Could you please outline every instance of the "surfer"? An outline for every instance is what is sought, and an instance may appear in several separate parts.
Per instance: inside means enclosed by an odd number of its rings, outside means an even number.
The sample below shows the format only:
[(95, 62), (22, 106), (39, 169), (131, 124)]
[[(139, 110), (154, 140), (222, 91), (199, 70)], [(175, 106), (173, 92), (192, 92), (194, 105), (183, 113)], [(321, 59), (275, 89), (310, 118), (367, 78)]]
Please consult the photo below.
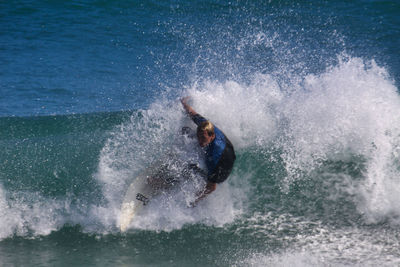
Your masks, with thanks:
[[(215, 126), (209, 121), (195, 111), (187, 102), (190, 97), (183, 97), (181, 102), (185, 110), (197, 126), (197, 134), (198, 142), (205, 152), (206, 158), (205, 163), (206, 161), (207, 170), (206, 177), (207, 183), (204, 189), (199, 192), (196, 196), (196, 200), (191, 204), (194, 206), (202, 199), (211, 193), (216, 189), (217, 184), (224, 182), (227, 179), (231, 172), (236, 158), (233, 146), (232, 144), (222, 131)], [(196, 170), (200, 169), (197, 165), (189, 164), (190, 168)]]

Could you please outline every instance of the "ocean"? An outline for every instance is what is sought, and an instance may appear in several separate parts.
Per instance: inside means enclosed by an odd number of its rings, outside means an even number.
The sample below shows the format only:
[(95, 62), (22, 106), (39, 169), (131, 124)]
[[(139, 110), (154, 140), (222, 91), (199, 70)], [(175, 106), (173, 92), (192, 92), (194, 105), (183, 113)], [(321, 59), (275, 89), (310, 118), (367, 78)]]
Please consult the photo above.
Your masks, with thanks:
[[(400, 72), (400, 3), (396, 1), (367, 0), (297, 1), (281, 0), (259, 1), (202, 1), (42, 0), (0, 1), (0, 266), (396, 266), (400, 265)], [(155, 197), (124, 233), (119, 230), (120, 207), (127, 188), (136, 176), (149, 166), (173, 152), (178, 163), (203, 161), (196, 141), (179, 134), (182, 126), (195, 127), (185, 114), (180, 101), (183, 96), (190, 96), (190, 103), (195, 110), (210, 120), (228, 136), (235, 148), (237, 159), (232, 173), (227, 181), (217, 186), (217, 190), (193, 208), (187, 207), (203, 182), (194, 177)]]

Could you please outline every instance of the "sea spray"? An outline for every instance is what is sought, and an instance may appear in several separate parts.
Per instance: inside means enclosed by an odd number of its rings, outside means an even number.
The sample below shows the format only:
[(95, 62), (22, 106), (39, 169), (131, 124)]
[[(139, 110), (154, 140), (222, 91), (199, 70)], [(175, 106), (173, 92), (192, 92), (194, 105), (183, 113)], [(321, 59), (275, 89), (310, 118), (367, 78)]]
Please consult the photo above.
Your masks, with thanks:
[(47, 199), (39, 194), (32, 192), (7, 193), (0, 185), (0, 205), (1, 217), (0, 224), (1, 228), (0, 235), (0, 240), (14, 235), (32, 237), (40, 235), (47, 235), (63, 226), (69, 220), (67, 214), (71, 212), (70, 207), (70, 200), (60, 201), (49, 199)]
[[(394, 177), (399, 175), (398, 165), (395, 154), (399, 143), (399, 129), (395, 116), (400, 110), (400, 99), (396, 88), (384, 69), (379, 67), (373, 62), (364, 62), (360, 59), (352, 58), (341, 62), (338, 66), (328, 69), (326, 73), (318, 76), (310, 75), (305, 78), (303, 90), (295, 93), (288, 98), (283, 109), (285, 116), (289, 122), (290, 127), (286, 130), (289, 142), (285, 141), (281, 144), (284, 151), (283, 156), (288, 174), (285, 178), (285, 186), (297, 179), (306, 179), (310, 177), (310, 173), (319, 168), (328, 160), (339, 161), (348, 161), (353, 156), (361, 156), (364, 160), (363, 179), (352, 182), (359, 183), (358, 189), (352, 192), (357, 196), (354, 200), (368, 221), (377, 215), (383, 221), (393, 212), (399, 215), (400, 209), (393, 207), (397, 201), (393, 197), (399, 188), (393, 181)], [(380, 203), (376, 207), (377, 199)]]
[[(194, 124), (187, 118), (178, 102), (173, 106), (163, 103), (156, 103), (147, 111), (142, 111), (132, 115), (131, 119), (117, 127), (113, 130), (101, 153), (98, 172), (96, 176), (103, 185), (104, 195), (108, 202), (105, 212), (114, 213), (115, 219), (110, 222), (116, 224), (125, 191), (130, 182), (141, 172), (159, 160), (167, 162), (171, 159), (167, 155), (171, 153), (177, 156), (182, 163), (197, 163), (204, 168), (200, 150), (195, 139), (188, 139), (180, 133), (182, 127), (186, 125), (194, 128)], [(219, 186), (217, 190), (218, 194), (214, 194), (201, 203), (196, 209), (189, 208), (190, 202), (194, 200), (195, 194), (204, 188), (204, 180), (199, 181), (198, 177), (190, 181), (181, 181), (177, 189), (162, 193), (153, 198), (144, 212), (132, 225), (141, 229), (166, 230), (179, 229), (185, 224), (199, 222), (207, 222), (213, 224), (220, 225), (232, 220), (236, 212), (233, 206), (234, 201), (230, 200), (231, 196), (225, 185)]]
[[(362, 217), (364, 223), (376, 223), (388, 221), (393, 225), (398, 225), (399, 208), (397, 204), (397, 192), (399, 129), (396, 119), (399, 109), (398, 91), (384, 68), (378, 66), (373, 62), (347, 56), (321, 74), (309, 74), (292, 90), (281, 85), (273, 75), (255, 73), (250, 82), (210, 80), (189, 85), (183, 95), (190, 95), (194, 108), (224, 131), (234, 144), (238, 158), (233, 172), (229, 179), (195, 209), (188, 209), (187, 204), (194, 193), (194, 185), (182, 184), (183, 190), (174, 192), (176, 199), (165, 193), (157, 199), (160, 208), (148, 212), (134, 228), (161, 230), (179, 229), (188, 224), (206, 223), (212, 225), (223, 225), (250, 215), (254, 212), (286, 208), (308, 216), (321, 214), (331, 219), (342, 209), (341, 217), (336, 216), (337, 223), (353, 223)], [(195, 141), (186, 139), (179, 134), (182, 126), (196, 127), (185, 115), (178, 99), (160, 99), (148, 108), (113, 118), (98, 116), (89, 116), (95, 121), (89, 132), (81, 124), (89, 118), (69, 118), (57, 117), (40, 119), (37, 131), (59, 121), (67, 121), (71, 127), (53, 133), (46, 130), (46, 139), (35, 137), (44, 135), (29, 128), (17, 132), (29, 134), (8, 159), (12, 166), (22, 166), (24, 151), (34, 144), (35, 160), (50, 158), (55, 162), (46, 172), (45, 187), (38, 191), (35, 182), (25, 193), (19, 192), (17, 184), (8, 184), (7, 180), (16, 177), (3, 170), (5, 185), (2, 190), (2, 212), (6, 215), (1, 223), (5, 226), (2, 239), (13, 235), (44, 235), (61, 228), (65, 224), (81, 224), (83, 231), (104, 233), (117, 231), (117, 219), (125, 189), (135, 176), (162, 155), (172, 150), (195, 161), (201, 161), (201, 154)], [(80, 177), (73, 167), (84, 158), (77, 153), (86, 147), (92, 158), (99, 146), (98, 161), (88, 162), (98, 167), (89, 176)], [(30, 173), (39, 169), (37, 164), (33, 170), (27, 164), (19, 173)], [(94, 143), (92, 131), (101, 137)], [(40, 223), (34, 223), (36, 217), (41, 219)], [(81, 131), (85, 134), (75, 138)]]
[[(265, 156), (264, 160), (273, 162), (267, 165), (277, 169), (281, 168), (282, 176), (273, 175), (283, 194), (289, 193), (293, 187), (309, 180), (326, 178), (331, 182), (342, 185), (334, 192), (330, 192), (329, 186), (325, 187), (325, 198), (345, 197), (349, 203), (354, 203), (367, 221), (376, 216), (384, 220), (393, 213), (397, 214), (400, 210), (392, 208), (396, 187), (381, 193), (372, 191), (370, 183), (387, 184), (392, 178), (387, 175), (380, 178), (371, 176), (376, 169), (376, 160), (391, 168), (388, 173), (397, 173), (396, 166), (389, 157), (383, 158), (377, 153), (382, 150), (391, 155), (396, 149), (397, 128), (392, 114), (397, 114), (400, 107), (397, 92), (385, 69), (379, 67), (372, 61), (366, 62), (359, 58), (341, 57), (338, 64), (317, 75), (307, 75), (294, 89), (280, 87), (278, 82), (272, 75), (255, 74), (251, 83), (206, 81), (188, 88), (184, 95), (190, 95), (194, 108), (221, 128), (232, 141), (239, 156), (242, 151), (253, 149)], [(116, 216), (124, 189), (131, 179), (154, 159), (165, 153), (170, 149), (187, 153), (192, 149), (196, 150), (196, 145), (192, 143), (188, 149), (182, 142), (178, 134), (180, 127), (192, 123), (185, 116), (177, 99), (173, 104), (165, 100), (156, 102), (147, 110), (133, 115), (129, 121), (115, 128), (100, 157), (99, 179), (105, 182), (105, 194)], [(356, 170), (352, 174), (340, 172), (336, 174), (325, 173), (333, 162), (349, 162), (360, 161)], [(239, 178), (234, 171), (231, 179), (231, 186), (240, 179), (245, 188), (251, 188), (253, 178), (245, 174)], [(378, 210), (373, 206), (374, 195), (379, 198), (390, 198), (380, 204), (385, 206)], [(175, 226), (198, 221), (191, 217)], [(214, 197), (209, 197), (209, 208), (217, 204), (212, 202)], [(264, 196), (253, 196), (255, 200)], [(227, 196), (226, 202), (233, 201)], [(155, 229), (163, 229), (159, 225)]]

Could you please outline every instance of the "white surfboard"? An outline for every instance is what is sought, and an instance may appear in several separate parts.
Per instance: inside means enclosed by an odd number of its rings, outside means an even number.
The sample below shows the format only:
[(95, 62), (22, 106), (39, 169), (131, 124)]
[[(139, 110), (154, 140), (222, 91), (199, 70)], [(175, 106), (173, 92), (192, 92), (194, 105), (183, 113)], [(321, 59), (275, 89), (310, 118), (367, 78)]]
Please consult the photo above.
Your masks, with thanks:
[(148, 183), (145, 175), (140, 175), (132, 182), (128, 189), (126, 193), (121, 207), (120, 222), (120, 229), (122, 232), (126, 231), (129, 225), (135, 216), (143, 207), (147, 205), (153, 195), (153, 189)]
[(121, 233), (127, 230), (130, 224), (139, 213), (150, 201), (152, 197), (153, 197), (163, 190), (172, 185), (171, 179), (174, 179), (172, 172), (171, 174), (165, 164), (161, 164), (159, 162), (147, 168), (144, 172), (137, 176), (134, 180), (130, 185), (125, 195), (124, 199), (122, 203), (120, 216), (119, 221)]

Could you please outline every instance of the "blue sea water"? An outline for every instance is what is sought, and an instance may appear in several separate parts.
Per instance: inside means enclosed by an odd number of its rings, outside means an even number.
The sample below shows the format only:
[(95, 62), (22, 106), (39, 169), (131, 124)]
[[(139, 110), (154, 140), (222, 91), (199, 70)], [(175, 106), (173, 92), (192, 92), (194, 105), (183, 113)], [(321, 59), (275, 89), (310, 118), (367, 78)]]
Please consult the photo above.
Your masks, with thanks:
[[(396, 1), (361, 0), (353, 1), (111, 1), (20, 0), (0, 2), (0, 266), (377, 266), (395, 266), (400, 264), (400, 125), (398, 117), (400, 110), (400, 3)], [(195, 208), (186, 207), (199, 185), (196, 179), (155, 198), (124, 234), (118, 228), (121, 202), (127, 187), (135, 176), (160, 157), (172, 151), (185, 159), (197, 159), (196, 143), (177, 134), (182, 126), (195, 127), (184, 114), (178, 98), (190, 95), (193, 107), (223, 130), (235, 147), (237, 158), (233, 172), (229, 179)]]

